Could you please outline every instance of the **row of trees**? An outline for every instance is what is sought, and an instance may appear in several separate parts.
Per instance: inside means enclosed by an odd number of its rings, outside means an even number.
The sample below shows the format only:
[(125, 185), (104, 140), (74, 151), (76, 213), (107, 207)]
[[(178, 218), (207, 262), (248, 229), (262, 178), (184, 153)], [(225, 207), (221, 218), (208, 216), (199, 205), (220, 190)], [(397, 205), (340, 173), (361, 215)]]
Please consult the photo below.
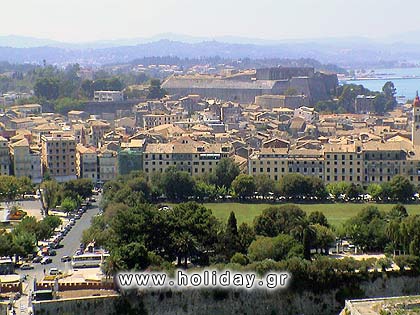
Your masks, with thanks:
[(331, 198), (337, 201), (355, 201), (362, 200), (365, 194), (369, 194), (375, 201), (392, 202), (404, 202), (411, 201), (414, 196), (415, 189), (408, 179), (402, 176), (396, 176), (388, 183), (380, 184), (371, 184), (365, 189), (361, 186), (345, 182), (331, 183), (326, 186), (320, 178), (298, 174), (289, 174), (283, 177), (278, 181), (271, 179), (266, 175), (253, 176), (241, 174), (238, 166), (230, 159), (222, 159), (217, 165), (214, 173), (209, 173), (202, 176), (193, 178), (190, 174), (173, 167), (168, 168), (165, 172), (151, 174), (149, 181), (144, 174), (137, 172), (132, 173), (105, 184), (104, 189), (114, 191), (110, 196), (116, 201), (131, 200), (135, 194), (143, 195), (144, 201), (156, 202), (163, 196), (170, 200), (181, 201), (192, 199), (199, 201), (208, 200), (212, 201), (230, 195), (240, 199), (282, 197), (297, 200), (326, 200)]
[(53, 234), (55, 229), (61, 225), (61, 219), (55, 216), (47, 216), (41, 221), (37, 221), (35, 217), (26, 217), (19, 223), (15, 226), (12, 232), (6, 232), (6, 230), (0, 230), (0, 257), (11, 257), (15, 256), (20, 257), (25, 257), (30, 254), (33, 254), (37, 247), (39, 241), (49, 239)]
[(63, 183), (59, 183), (54, 180), (47, 180), (41, 183), (40, 187), (42, 194), (41, 202), (42, 201), (44, 210), (48, 215), (48, 211), (53, 208), (60, 205), (64, 211), (69, 212), (80, 206), (84, 199), (92, 196), (92, 191), (94, 187), (92, 180), (82, 178), (68, 181)]
[(389, 213), (379, 211), (377, 207), (373, 206), (369, 206), (361, 210), (357, 215), (346, 222), (344, 228), (345, 235), (352, 239), (353, 242), (364, 251), (371, 251), (386, 252), (392, 254), (408, 254), (420, 257), (420, 215), (408, 215), (406, 208), (400, 204), (393, 207)]

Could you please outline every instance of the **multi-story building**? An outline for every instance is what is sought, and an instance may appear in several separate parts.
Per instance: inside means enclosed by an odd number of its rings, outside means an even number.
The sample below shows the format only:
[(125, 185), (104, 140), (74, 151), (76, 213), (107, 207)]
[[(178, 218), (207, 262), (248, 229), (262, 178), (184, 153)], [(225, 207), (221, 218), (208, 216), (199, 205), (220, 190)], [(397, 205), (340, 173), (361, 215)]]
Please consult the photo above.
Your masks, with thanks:
[(82, 144), (77, 144), (76, 149), (76, 171), (78, 178), (82, 178), (91, 179), (96, 184), (98, 177), (98, 157), (95, 149), (83, 146)]
[(123, 101), (124, 98), (123, 93), (122, 91), (94, 91), (94, 101), (99, 102), (112, 102)]
[(232, 150), (232, 146), (228, 144), (210, 144), (193, 140), (187, 137), (183, 137), (175, 141), (164, 144), (150, 144), (146, 145), (143, 155), (143, 169), (148, 175), (157, 172), (163, 172), (170, 167), (175, 167), (179, 170), (188, 172), (193, 176), (195, 176), (213, 172), (221, 159), (230, 156)]
[(73, 135), (63, 132), (54, 132), (49, 135), (43, 135), (41, 138), (41, 158), (44, 170), (49, 172), (50, 176), (54, 178), (58, 181), (65, 181), (77, 178), (76, 177), (76, 143), (75, 138)]
[(361, 184), (364, 182), (363, 175), (363, 169), (364, 169), (362, 149), (361, 143), (339, 143), (335, 144), (325, 144), (324, 147), (324, 155), (323, 153), (325, 168), (325, 182), (334, 182), (345, 181), (357, 184)]
[(395, 175), (403, 175), (416, 185), (420, 185), (420, 147), (414, 147), (409, 140), (384, 142), (378, 141), (370, 141), (363, 143), (357, 141), (350, 143), (324, 144), (322, 150), (314, 150), (300, 149), (292, 150), (285, 148), (263, 148), (259, 151), (254, 152), (249, 158), (248, 165), (248, 173), (252, 175), (265, 174), (276, 181), (288, 173), (297, 173), (309, 176), (316, 176), (328, 183), (344, 181), (366, 186), (372, 183), (381, 183), (390, 181)]
[(42, 173), (41, 154), (39, 150), (33, 149), (30, 146), (28, 140), (25, 138), (10, 145), (10, 154), (12, 159), (13, 169), (13, 175), (19, 178), (22, 177), (27, 177), (31, 179), (33, 183), (40, 183), (42, 180)]
[(169, 114), (144, 114), (142, 118), (143, 118), (143, 126), (145, 129), (149, 129), (157, 126), (169, 124), (172, 124), (178, 121), (182, 120), (183, 116), (182, 113), (173, 113)]
[(97, 120), (93, 120), (89, 122), (89, 128), (86, 136), (88, 144), (93, 145), (91, 146), (99, 147), (100, 142), (102, 139), (105, 133), (109, 131), (111, 127), (109, 123), (103, 121)]
[(124, 175), (128, 174), (133, 171), (139, 171), (143, 170), (143, 153), (145, 145), (145, 140), (132, 139), (129, 143), (122, 143), (120, 150), (118, 153), (118, 175)]
[(116, 178), (118, 174), (118, 157), (116, 152), (115, 151), (107, 150), (100, 150), (98, 154), (98, 177), (99, 181), (97, 182), (103, 183), (107, 181), (112, 180)]
[(0, 175), (10, 175), (10, 157), (9, 153), (8, 140), (3, 137), (0, 136)]

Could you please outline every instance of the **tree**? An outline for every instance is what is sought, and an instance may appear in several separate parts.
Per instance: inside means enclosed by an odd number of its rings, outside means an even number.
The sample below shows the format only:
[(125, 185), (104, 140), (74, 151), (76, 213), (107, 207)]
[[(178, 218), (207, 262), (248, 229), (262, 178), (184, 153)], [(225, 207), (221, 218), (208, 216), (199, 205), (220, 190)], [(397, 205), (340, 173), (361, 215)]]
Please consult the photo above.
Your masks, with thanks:
[(36, 241), (35, 235), (31, 233), (23, 231), (22, 231), (18, 233), (13, 233), (13, 244), (16, 246), (14, 250), (18, 256), (25, 256), (34, 252)]
[(298, 235), (300, 230), (303, 234), (303, 229), (307, 226), (306, 217), (306, 213), (300, 208), (294, 205), (285, 205), (278, 207), (271, 207), (264, 210), (261, 215), (257, 216), (254, 220), (254, 228), (257, 235), (262, 235), (272, 237), (274, 237), (281, 233), (286, 234), (295, 233), (299, 239), (302, 239), (302, 235)]
[(83, 95), (88, 98), (91, 99), (94, 97), (94, 93), (93, 82), (92, 80), (84, 80), (81, 85), (81, 88), (83, 92)]
[(377, 112), (375, 113), (381, 114), (385, 113), (387, 104), (387, 99), (384, 94), (380, 94), (376, 95), (373, 101), (373, 106), (372, 111)]
[(77, 204), (72, 198), (68, 197), (67, 197), (62, 201), (61, 206), (61, 208), (66, 214), (70, 213), (70, 212), (75, 210), (77, 206)]
[(34, 90), (35, 94), (38, 98), (44, 98), (48, 100), (54, 100), (58, 98), (59, 96), (59, 81), (55, 78), (41, 78), (36, 81), (36, 82), (34, 86)]
[(239, 253), (235, 253), (232, 257), (230, 261), (231, 263), (238, 264), (243, 266), (247, 265), (249, 261), (247, 257), (247, 256), (243, 255), (245, 254)]
[(117, 262), (118, 269), (123, 270), (142, 270), (146, 268), (149, 264), (149, 259), (147, 250), (144, 244), (140, 242), (132, 242), (134, 243), (124, 244), (115, 249), (112, 253), (112, 255)]
[(327, 219), (323, 213), (319, 211), (313, 211), (315, 212), (311, 212), (308, 218), (308, 221), (310, 225), (318, 224), (322, 226), (329, 227), (329, 224)]
[(219, 242), (220, 246), (220, 254), (224, 257), (225, 261), (229, 261), (234, 254), (241, 251), (241, 246), (240, 242), (239, 235), (236, 218), (234, 212), (232, 211), (229, 216), (225, 231), (222, 232), (221, 238)]
[(295, 198), (305, 196), (307, 195), (310, 189), (310, 188), (306, 179), (303, 175), (299, 174), (287, 174), (280, 179), (280, 190), (282, 195), (288, 197)]
[(324, 182), (318, 177), (314, 176), (311, 176), (306, 178), (308, 186), (309, 186), (309, 192), (308, 196), (311, 197), (315, 197), (319, 200), (323, 200), (327, 198), (328, 197), (328, 193), (325, 186)]
[(254, 177), (255, 184), (256, 188), (257, 191), (260, 196), (266, 197), (270, 194), (268, 193), (273, 193), (275, 189), (275, 181), (265, 174), (261, 174)]
[(161, 182), (162, 187), (165, 194), (169, 199), (176, 200), (184, 200), (193, 195), (195, 183), (194, 180), (188, 172), (178, 171), (176, 168), (172, 167), (166, 170), (162, 177)]
[(151, 79), (150, 81), (149, 92), (147, 98), (150, 99), (160, 99), (166, 95), (166, 91), (161, 88), (161, 83), (159, 79)]
[(391, 181), (390, 180), (389, 185), (391, 192), (391, 198), (396, 201), (401, 202), (403, 202), (410, 201), (413, 196), (415, 192), (414, 186), (411, 183), (408, 178), (405, 177), (400, 175), (398, 175), (393, 177)]
[(333, 244), (334, 244), (336, 237), (335, 235), (330, 228), (327, 227), (319, 224), (315, 224), (311, 226), (312, 228), (315, 232), (315, 239), (314, 246), (317, 250), (319, 249), (328, 255), (329, 251), (329, 247)]
[(76, 200), (78, 195), (79, 196), (84, 199), (85, 199), (92, 196), (92, 191), (94, 187), (91, 179), (84, 178), (80, 178), (80, 179), (71, 180), (64, 183), (63, 188), (63, 193), (64, 197), (70, 197), (74, 199), (72, 200)]
[(408, 213), (406, 207), (400, 203), (396, 205), (392, 207), (392, 208), (388, 214), (388, 217), (391, 219), (395, 219), (399, 221), (400, 221), (405, 218), (408, 217)]
[(383, 190), (382, 189), (381, 185), (375, 183), (371, 183), (367, 188), (367, 193), (371, 196), (373, 200), (378, 201), (379, 201), (382, 195)]
[(41, 186), (40, 186), (42, 194), (41, 195), (41, 201), (46, 214), (48, 214), (48, 212), (51, 208), (55, 207), (58, 201), (59, 191), (60, 193), (60, 187), (58, 183), (56, 181), (52, 180), (48, 180), (41, 183)]
[(255, 187), (254, 177), (250, 175), (240, 174), (233, 180), (232, 184), (232, 188), (237, 196), (240, 198), (252, 197), (253, 196), (255, 192), (256, 186)]
[(373, 206), (367, 206), (360, 211), (356, 216), (348, 220), (345, 224), (347, 235), (352, 239), (354, 244), (358, 246), (363, 250), (370, 250), (383, 251), (387, 243), (386, 230), (386, 226), (385, 215), (379, 211), (377, 207)]
[(363, 188), (360, 186), (353, 183), (351, 183), (346, 189), (345, 193), (347, 200), (358, 200), (360, 199), (360, 195), (363, 194)]
[(344, 196), (349, 189), (350, 185), (350, 184), (346, 182), (339, 182), (337, 183), (331, 183), (326, 186), (328, 187), (326, 187), (329, 194), (332, 195), (335, 200), (339, 200), (342, 196)]
[(297, 242), (292, 236), (283, 234), (281, 234), (275, 237), (265, 237), (261, 236), (251, 243), (248, 250), (248, 255), (251, 261), (262, 261), (266, 259), (272, 259), (278, 261), (295, 256), (299, 256), (302, 257), (303, 249), (302, 245)]
[(184, 267), (187, 268), (188, 266), (188, 258), (196, 254), (198, 250), (198, 244), (196, 239), (190, 232), (186, 231), (176, 231), (172, 236), (172, 244), (174, 252), (178, 260), (178, 266), (181, 266), (182, 262), (182, 258), (184, 258)]
[(167, 212), (167, 221), (170, 225), (170, 236), (172, 252), (177, 258), (180, 251), (180, 244), (183, 243), (182, 248), (186, 249), (186, 239), (190, 243), (188, 246), (188, 251), (184, 251), (182, 254), (185, 259), (187, 254), (191, 255), (192, 245), (194, 245), (194, 256), (203, 263), (208, 259), (208, 253), (213, 250), (217, 240), (217, 221), (210, 210), (194, 202), (180, 203)]
[(195, 183), (194, 191), (194, 195), (197, 199), (201, 200), (208, 199), (213, 200), (217, 198), (218, 196), (217, 192), (217, 188), (215, 185), (209, 184), (203, 181), (199, 181)]
[(14, 176), (13, 176), (4, 175), (0, 176), (0, 197), (3, 201), (10, 202), (15, 200), (18, 196), (22, 194), (23, 190), (22, 189), (21, 182)]
[(251, 226), (244, 222), (239, 226), (238, 233), (239, 241), (241, 248), (240, 252), (245, 253), (246, 253), (249, 246), (256, 238), (256, 235), (254, 230)]
[(392, 110), (397, 105), (397, 101), (395, 97), (396, 93), (396, 89), (393, 82), (391, 81), (387, 81), (384, 85), (382, 89), (382, 91), (386, 99), (385, 110), (388, 111)]
[(239, 167), (232, 159), (228, 158), (224, 158), (220, 160), (215, 169), (216, 181), (216, 185), (220, 187), (225, 186), (228, 190), (231, 186), (231, 184), (234, 179), (240, 174), (240, 170)]

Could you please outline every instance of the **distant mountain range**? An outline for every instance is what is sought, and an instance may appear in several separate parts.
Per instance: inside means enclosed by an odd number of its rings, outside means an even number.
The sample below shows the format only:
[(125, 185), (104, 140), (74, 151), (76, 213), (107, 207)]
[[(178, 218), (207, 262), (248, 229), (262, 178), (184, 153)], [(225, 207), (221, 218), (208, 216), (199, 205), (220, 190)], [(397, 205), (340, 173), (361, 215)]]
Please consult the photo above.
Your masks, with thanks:
[(343, 67), (385, 67), (403, 64), (420, 64), (420, 44), (409, 40), (418, 38), (420, 33), (413, 32), (396, 37), (373, 40), (361, 37), (345, 38), (331, 38), (304, 40), (286, 40), (280, 41), (226, 36), (214, 38), (196, 37), (167, 33), (148, 38), (138, 38), (91, 42), (87, 43), (66, 43), (47, 39), (19, 36), (0, 36), (0, 61), (6, 61), (14, 63), (37, 63), (41, 64), (44, 59), (53, 64), (61, 64), (74, 63), (98, 65), (122, 63), (126, 63), (138, 58), (156, 56), (177, 56), (181, 58), (194, 58), (218, 56), (224, 58), (250, 58), (254, 59), (269, 58), (311, 58), (316, 59), (323, 63), (333, 63)]

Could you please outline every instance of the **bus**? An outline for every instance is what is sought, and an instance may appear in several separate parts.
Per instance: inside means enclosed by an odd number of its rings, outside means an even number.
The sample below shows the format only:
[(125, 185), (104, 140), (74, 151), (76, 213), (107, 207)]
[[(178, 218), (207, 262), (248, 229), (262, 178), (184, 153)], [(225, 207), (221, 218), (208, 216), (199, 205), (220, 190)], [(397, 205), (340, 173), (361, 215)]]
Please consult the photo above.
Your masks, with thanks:
[(94, 253), (85, 253), (87, 254), (75, 255), (72, 258), (72, 266), (73, 268), (82, 267), (98, 267), (102, 265), (105, 260), (110, 255), (107, 253), (100, 253), (102, 254)]

